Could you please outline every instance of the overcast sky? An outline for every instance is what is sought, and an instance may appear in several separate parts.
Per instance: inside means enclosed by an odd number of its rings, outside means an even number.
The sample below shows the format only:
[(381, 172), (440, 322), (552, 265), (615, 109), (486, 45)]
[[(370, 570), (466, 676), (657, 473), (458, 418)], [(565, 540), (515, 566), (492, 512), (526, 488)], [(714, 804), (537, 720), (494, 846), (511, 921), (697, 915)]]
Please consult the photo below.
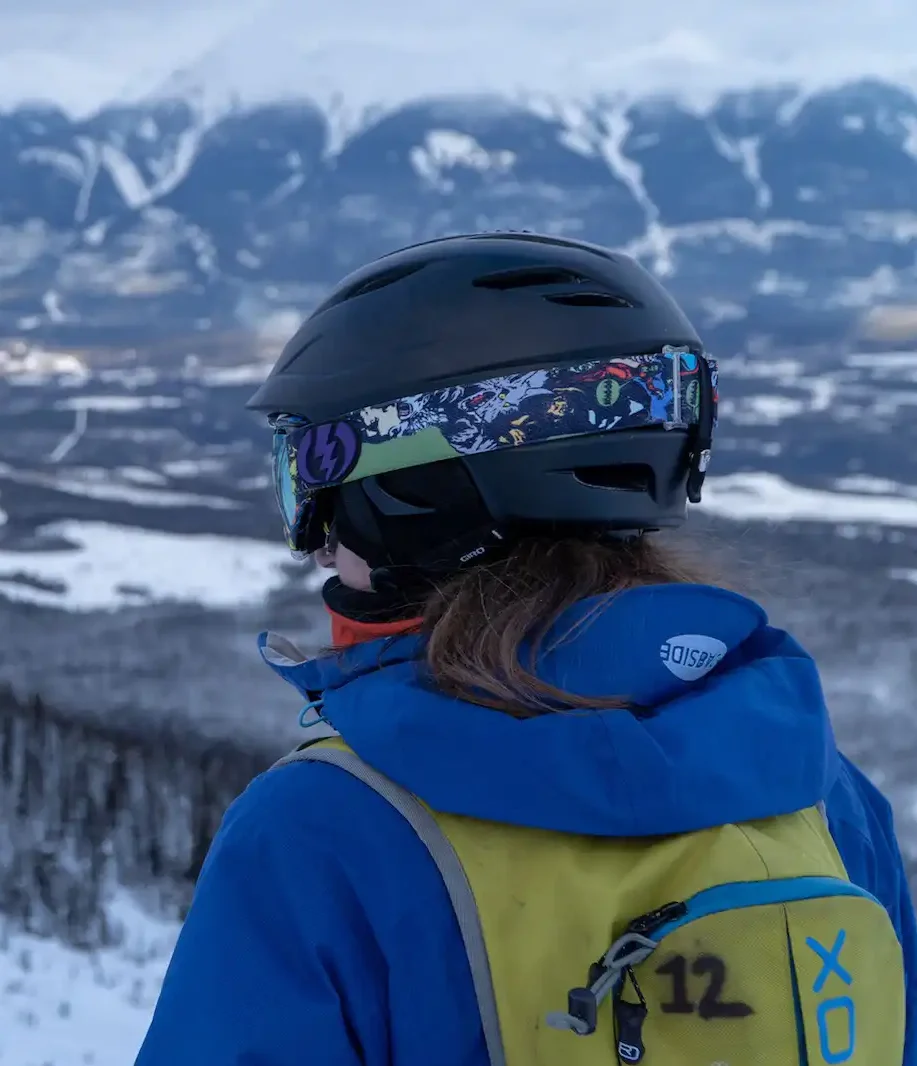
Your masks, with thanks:
[(375, 100), (390, 102), (422, 93), (525, 90), (574, 95), (596, 89), (737, 86), (792, 76), (816, 82), (876, 73), (917, 83), (917, 0), (637, 0), (315, 0), (0, 0), (0, 106), (28, 98), (49, 98), (82, 113), (108, 100), (157, 88), (176, 70), (191, 68), (191, 80), (218, 84), (251, 99), (302, 94), (325, 96), (339, 90), (357, 106)]

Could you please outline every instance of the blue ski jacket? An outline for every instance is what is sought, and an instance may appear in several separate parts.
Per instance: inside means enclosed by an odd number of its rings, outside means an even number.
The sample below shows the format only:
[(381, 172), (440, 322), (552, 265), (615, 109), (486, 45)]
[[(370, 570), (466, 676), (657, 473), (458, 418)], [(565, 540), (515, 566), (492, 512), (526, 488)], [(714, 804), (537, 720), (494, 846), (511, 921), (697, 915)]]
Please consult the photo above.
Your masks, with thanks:
[[(606, 602), (584, 601), (558, 622), (557, 634), (576, 632), (554, 646), (550, 635), (537, 667), (542, 678), (584, 695), (620, 694), (657, 712), (643, 717), (617, 710), (522, 719), (445, 697), (423, 682), (421, 637), (407, 636), (360, 645), (338, 656), (274, 667), (308, 699), (323, 692), (324, 714), (361, 758), (441, 811), (586, 835), (633, 836), (677, 833), (788, 813), (825, 801), (831, 830), (852, 881), (875, 895), (887, 908), (904, 949), (908, 981), (906, 1066), (917, 1066), (917, 936), (914, 913), (887, 800), (836, 748), (815, 663), (791, 636), (769, 625), (764, 609), (742, 596), (705, 585), (668, 585), (632, 589)], [(314, 763), (285, 766), (260, 775), (229, 809), (208, 855), (136, 1066), (467, 1066), (486, 1066), (487, 1060), (467, 958), (444, 884), (422, 843), (401, 816), (369, 788), (332, 766)], [(700, 681), (660, 651), (679, 635), (693, 635), (725, 657)]]

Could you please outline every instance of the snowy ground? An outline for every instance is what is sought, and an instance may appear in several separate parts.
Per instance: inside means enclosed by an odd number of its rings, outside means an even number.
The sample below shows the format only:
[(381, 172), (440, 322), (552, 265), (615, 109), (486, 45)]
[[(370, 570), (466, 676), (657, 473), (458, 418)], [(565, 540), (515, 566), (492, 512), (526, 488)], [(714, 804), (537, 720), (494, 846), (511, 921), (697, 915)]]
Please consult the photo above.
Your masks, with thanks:
[(124, 932), (120, 946), (90, 953), (67, 948), (56, 941), (7, 932), (0, 944), (0, 1066), (130, 1066), (143, 1039), (177, 933), (177, 924), (154, 921), (125, 897), (113, 909), (113, 916)]
[[(43, 525), (36, 530), (28, 549), (0, 549), (0, 595), (14, 601), (73, 611), (106, 610), (160, 603), (192, 603), (217, 610), (259, 603), (266, 594), (283, 586), (292, 559), (279, 537), (274, 543), (247, 537), (153, 531), (115, 523), (72, 519)], [(842, 523), (854, 526), (917, 527), (917, 488), (866, 478), (849, 479), (832, 492), (798, 488), (774, 473), (759, 472), (707, 478), (701, 512), (728, 519)], [(112, 492), (113, 486), (100, 480), (99, 489)]]
[(179, 534), (151, 531), (106, 523), (69, 520), (40, 527), (38, 537), (55, 545), (52, 550), (0, 551), (0, 593), (12, 600), (74, 611), (101, 610), (165, 602), (188, 603), (219, 609), (256, 603), (285, 583), (284, 567), (291, 563), (290, 553), (283, 543), (269, 543), (246, 538)]

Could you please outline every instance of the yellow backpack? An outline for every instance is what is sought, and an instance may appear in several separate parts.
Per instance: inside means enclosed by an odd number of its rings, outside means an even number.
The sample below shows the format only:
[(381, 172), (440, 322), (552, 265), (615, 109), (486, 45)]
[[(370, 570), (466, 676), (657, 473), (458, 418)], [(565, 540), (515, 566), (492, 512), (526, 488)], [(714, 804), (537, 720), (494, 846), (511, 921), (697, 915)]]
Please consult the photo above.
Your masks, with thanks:
[(902, 952), (888, 914), (876, 899), (849, 881), (822, 812), (813, 808), (796, 814), (669, 837), (618, 839), (563, 834), (439, 813), (366, 764), (339, 739), (325, 739), (296, 750), (276, 765), (308, 760), (329, 763), (351, 773), (389, 802), (412, 826), (441, 873), (454, 908), (469, 961), (491, 1066), (606, 1066), (614, 1062), (654, 1066), (902, 1066), (904, 1045), (904, 972)]

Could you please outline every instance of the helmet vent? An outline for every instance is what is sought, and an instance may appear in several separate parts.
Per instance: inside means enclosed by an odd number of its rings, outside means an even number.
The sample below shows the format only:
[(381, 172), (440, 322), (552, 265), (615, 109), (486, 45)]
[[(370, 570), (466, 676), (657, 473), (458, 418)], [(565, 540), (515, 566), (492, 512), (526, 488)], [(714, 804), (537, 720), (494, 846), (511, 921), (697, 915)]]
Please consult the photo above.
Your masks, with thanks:
[(634, 308), (638, 305), (633, 301), (621, 296), (601, 292), (588, 291), (557, 294), (547, 294), (543, 298), (555, 304), (576, 307)]
[(529, 267), (500, 271), (480, 276), (473, 280), (474, 287), (503, 291), (525, 287), (559, 285), (582, 284), (592, 280), (574, 271), (556, 267)]
[(611, 465), (577, 468), (573, 472), (575, 478), (581, 484), (592, 487), (628, 492), (636, 492), (654, 494), (655, 490), (653, 467), (642, 464), (615, 464)]
[(379, 272), (340, 292), (335, 299), (329, 301), (322, 306), (323, 310), (351, 299), (360, 296), (382, 289), (413, 274), (422, 269), (425, 264), (421, 263), (415, 263)]

